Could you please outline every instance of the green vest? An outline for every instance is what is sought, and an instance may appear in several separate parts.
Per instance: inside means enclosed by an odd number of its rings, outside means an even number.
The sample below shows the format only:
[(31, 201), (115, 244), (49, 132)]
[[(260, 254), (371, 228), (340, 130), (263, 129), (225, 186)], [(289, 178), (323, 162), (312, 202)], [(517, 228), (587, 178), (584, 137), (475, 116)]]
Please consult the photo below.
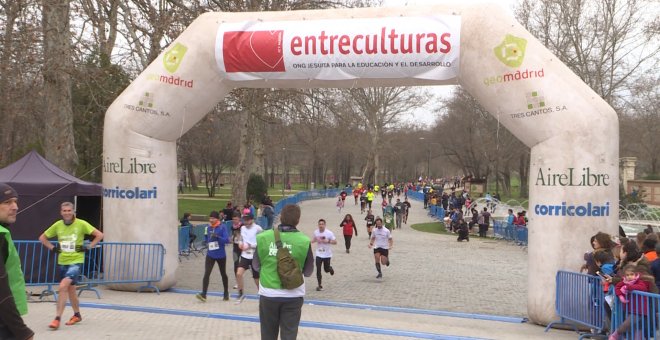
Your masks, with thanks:
[(8, 246), (8, 255), (5, 261), (5, 266), (8, 276), (9, 284), (15, 303), (20, 315), (25, 315), (28, 311), (26, 289), (23, 272), (22, 271), (19, 256), (12, 239), (9, 230), (0, 225), (0, 234), (3, 234)]
[[(274, 233), (272, 229), (257, 234), (257, 252), (259, 257), (260, 267), (260, 275), (259, 282), (264, 287), (274, 289), (282, 289), (281, 284), (277, 270), (277, 247), (275, 243)], [(302, 271), (310, 246), (310, 238), (303, 233), (298, 231), (296, 232), (280, 232), (280, 237), (284, 248), (286, 246)]]

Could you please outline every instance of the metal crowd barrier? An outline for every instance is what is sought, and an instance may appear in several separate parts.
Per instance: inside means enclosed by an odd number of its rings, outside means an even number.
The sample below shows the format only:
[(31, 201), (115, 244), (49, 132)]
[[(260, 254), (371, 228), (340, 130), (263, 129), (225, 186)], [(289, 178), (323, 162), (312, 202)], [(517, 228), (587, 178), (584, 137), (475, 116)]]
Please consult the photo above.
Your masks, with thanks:
[(493, 220), (493, 227), (494, 237), (514, 242), (516, 244), (522, 247), (527, 247), (528, 243), (528, 230), (526, 226), (518, 225), (509, 225), (506, 221), (498, 220)]
[[(152, 284), (162, 280), (165, 249), (162, 244), (145, 243), (100, 242), (96, 247), (86, 252), (80, 278), (78, 285), (85, 285), (79, 291), (79, 295), (86, 290), (94, 291), (99, 299), (101, 293), (93, 286), (106, 284), (147, 283), (138, 288), (138, 292), (144, 289), (152, 289), (159, 293), (159, 289)], [(60, 280), (57, 262), (57, 256), (42, 245), (40, 241), (22, 240), (15, 240), (14, 243), (18, 251), (25, 276), (27, 286), (45, 286), (42, 296), (53, 294), (57, 300), (57, 292), (52, 288), (58, 286)]]
[(581, 326), (595, 330), (598, 333), (602, 332), (605, 327), (606, 314), (605, 309), (605, 296), (600, 278), (596, 276), (566, 271), (558, 271), (556, 275), (556, 295), (555, 310), (560, 320), (551, 322), (545, 329), (546, 333), (553, 325), (568, 325), (581, 335), (580, 339), (595, 335), (591, 333), (579, 333), (577, 326)]
[(611, 296), (614, 303), (612, 310), (612, 332), (620, 327), (628, 319), (629, 325), (625, 327), (625, 332), (619, 334), (619, 339), (658, 339), (658, 329), (659, 323), (658, 318), (658, 314), (660, 310), (660, 294), (656, 294), (639, 291), (633, 291), (627, 294), (628, 303), (622, 303), (615, 295)]

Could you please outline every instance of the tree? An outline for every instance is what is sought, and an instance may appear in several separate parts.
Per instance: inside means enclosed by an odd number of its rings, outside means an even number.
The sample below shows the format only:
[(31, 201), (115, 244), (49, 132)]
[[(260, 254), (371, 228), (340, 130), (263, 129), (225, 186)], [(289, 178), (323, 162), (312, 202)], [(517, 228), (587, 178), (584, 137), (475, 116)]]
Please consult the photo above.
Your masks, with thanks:
[(517, 11), (517, 19), (565, 64), (574, 71), (577, 75), (614, 108), (620, 108), (620, 98), (625, 96), (630, 85), (636, 82), (640, 75), (652, 73), (658, 68), (660, 47), (657, 43), (660, 32), (658, 28), (658, 6), (649, 1), (641, 0), (609, 0), (593, 1), (569, 0), (523, 0)]
[[(379, 88), (357, 88), (345, 90), (345, 95), (349, 100), (346, 104), (351, 110), (348, 118), (345, 113), (340, 115), (340, 119), (347, 120), (354, 119), (369, 137), (368, 145), (367, 164), (364, 169), (362, 176), (366, 180), (373, 179), (373, 183), (379, 183), (380, 157), (382, 150), (381, 141), (385, 132), (400, 123), (400, 119), (404, 114), (409, 113), (420, 106), (428, 100), (427, 95), (409, 87), (381, 87)], [(334, 112), (341, 112), (337, 108)]]
[(70, 71), (73, 67), (71, 58), (72, 52), (69, 25), (70, 4), (69, 0), (43, 0), (43, 58), (44, 100), (43, 119), (45, 128), (43, 134), (43, 145), (47, 159), (68, 173), (75, 173), (78, 161), (74, 138)]

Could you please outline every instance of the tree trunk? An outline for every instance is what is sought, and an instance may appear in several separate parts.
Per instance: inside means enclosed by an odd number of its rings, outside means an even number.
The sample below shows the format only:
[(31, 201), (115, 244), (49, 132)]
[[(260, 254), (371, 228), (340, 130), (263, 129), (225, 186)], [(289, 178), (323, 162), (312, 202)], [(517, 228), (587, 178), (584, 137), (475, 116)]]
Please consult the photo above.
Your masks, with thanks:
[(248, 170), (249, 135), (249, 113), (247, 110), (243, 110), (240, 115), (240, 121), (239, 125), (240, 129), (240, 137), (238, 158), (238, 162), (235, 170), (235, 174), (232, 179), (232, 200), (235, 205), (242, 205), (246, 200), (246, 192), (249, 168)]
[(190, 186), (193, 190), (197, 190), (198, 189), (198, 185), (196, 177), (194, 172), (194, 168), (192, 162), (187, 162), (186, 167), (189, 180)]
[[(263, 136), (264, 132), (264, 122), (259, 119), (256, 114), (249, 114), (252, 121), (253, 131), (251, 140), (252, 142), (253, 155), (252, 160), (252, 167), (250, 168), (250, 172), (261, 176), (265, 178), (265, 157)], [(263, 107), (263, 102), (259, 105)]]
[(529, 194), (528, 181), (529, 169), (530, 165), (529, 163), (530, 161), (528, 153), (524, 153), (520, 158), (519, 164), (520, 184), (520, 198), (527, 198)]
[(0, 167), (3, 167), (11, 162), (12, 158), (12, 150), (14, 150), (14, 127), (16, 115), (11, 108), (10, 103), (9, 79), (12, 77), (9, 73), (14, 74), (14, 70), (11, 66), (14, 36), (14, 28), (18, 10), (18, 2), (9, 2), (9, 7), (6, 13), (2, 54), (0, 58), (0, 117), (3, 117), (0, 126), (0, 145), (3, 145), (0, 149)]
[(44, 110), (43, 114), (45, 126), (43, 138), (43, 144), (46, 158), (68, 173), (75, 174), (78, 158), (75, 148), (73, 124), (73, 117), (71, 89), (71, 44), (69, 26), (69, 0), (43, 0), (43, 33), (44, 67), (43, 71), (44, 83)]

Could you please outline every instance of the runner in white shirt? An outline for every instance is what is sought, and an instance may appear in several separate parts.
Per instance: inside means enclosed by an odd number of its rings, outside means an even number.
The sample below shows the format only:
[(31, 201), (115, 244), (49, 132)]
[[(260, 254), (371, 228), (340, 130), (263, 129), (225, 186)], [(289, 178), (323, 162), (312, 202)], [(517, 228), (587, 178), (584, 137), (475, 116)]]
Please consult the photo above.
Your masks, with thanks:
[(316, 250), (316, 262), (318, 286), (315, 290), (319, 291), (323, 291), (321, 266), (323, 265), (325, 272), (334, 275), (334, 270), (331, 265), (332, 249), (331, 245), (337, 244), (336, 238), (332, 231), (326, 229), (326, 221), (323, 219), (319, 219), (318, 224), (318, 229), (314, 231), (314, 235), (311, 241), (313, 243), (318, 243)]
[(388, 266), (391, 264), (388, 258), (389, 251), (393, 246), (393, 240), (389, 229), (383, 227), (383, 220), (378, 216), (375, 220), (375, 224), (376, 228), (373, 229), (368, 247), (370, 248), (374, 247), (374, 253), (375, 265), (378, 272), (377, 278), (382, 278), (381, 264)]
[(246, 298), (243, 291), (244, 287), (244, 282), (243, 277), (244, 273), (247, 269), (251, 269), (253, 278), (258, 289), (259, 285), (259, 272), (252, 267), (252, 260), (257, 246), (256, 235), (264, 230), (258, 225), (254, 223), (254, 217), (250, 212), (243, 217), (244, 224), (241, 228), (240, 235), (241, 233), (241, 240), (239, 246), (242, 251), (236, 273), (239, 293), (237, 298), (236, 303), (240, 303)]

